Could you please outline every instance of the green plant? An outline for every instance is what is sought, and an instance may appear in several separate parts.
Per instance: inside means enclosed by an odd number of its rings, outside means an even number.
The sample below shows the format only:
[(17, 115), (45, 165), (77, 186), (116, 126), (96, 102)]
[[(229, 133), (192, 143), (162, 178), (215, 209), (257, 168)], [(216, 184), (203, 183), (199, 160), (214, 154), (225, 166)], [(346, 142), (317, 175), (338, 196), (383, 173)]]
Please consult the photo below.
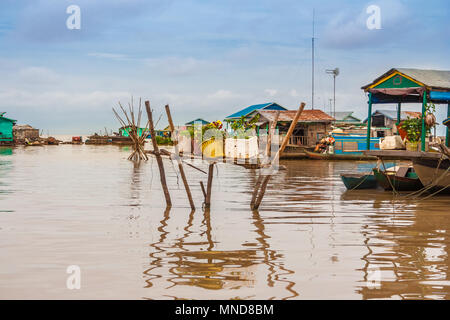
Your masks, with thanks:
[(409, 142), (417, 142), (420, 140), (422, 128), (422, 122), (421, 118), (411, 118), (409, 117), (405, 120), (404, 120), (400, 126), (406, 133), (406, 137)]
[[(401, 123), (400, 128), (406, 131), (406, 137), (408, 141), (413, 143), (420, 141), (422, 130), (422, 115), (418, 118), (411, 118), (409, 117)], [(430, 102), (425, 107), (425, 118), (429, 114), (433, 114), (435, 111), (435, 105)], [(431, 132), (432, 126), (425, 125), (427, 133)]]
[(158, 145), (172, 145), (173, 143), (170, 137), (166, 137), (156, 136), (156, 141)]
[(248, 138), (248, 134), (246, 134), (246, 131), (250, 130), (254, 130), (256, 128), (256, 124), (260, 118), (260, 114), (258, 114), (248, 121), (247, 122), (244, 116), (242, 116), (239, 120), (235, 120), (230, 123), (231, 128), (234, 132), (233, 136), (239, 138)]

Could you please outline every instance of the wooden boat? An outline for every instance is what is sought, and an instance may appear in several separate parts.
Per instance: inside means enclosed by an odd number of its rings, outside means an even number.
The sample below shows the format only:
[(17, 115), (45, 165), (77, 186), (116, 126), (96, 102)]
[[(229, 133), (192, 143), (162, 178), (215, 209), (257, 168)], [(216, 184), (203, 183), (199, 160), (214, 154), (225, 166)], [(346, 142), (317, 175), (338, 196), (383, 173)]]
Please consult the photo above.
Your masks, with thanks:
[(348, 190), (371, 189), (375, 189), (378, 187), (378, 183), (374, 175), (370, 174), (371, 175), (365, 174), (341, 174), (341, 178), (344, 184)]
[(441, 153), (435, 152), (421, 152), (397, 150), (383, 150), (379, 151), (366, 151), (365, 154), (378, 157), (381, 159), (389, 159), (394, 157), (401, 160), (408, 160), (412, 161), (414, 169), (424, 187), (429, 187), (430, 191), (435, 192), (439, 191), (445, 193), (450, 193), (450, 159)]
[(414, 168), (420, 180), (424, 186), (429, 186), (433, 185), (430, 191), (439, 191), (445, 193), (450, 193), (450, 161), (448, 158), (440, 161), (439, 159), (413, 158), (412, 160)]
[(377, 160), (377, 157), (373, 156), (369, 156), (362, 154), (338, 154), (318, 153), (312, 152), (305, 150), (304, 151), (304, 152), (308, 158), (308, 159), (317, 160), (345, 160), (364, 161)]
[(399, 169), (394, 171), (392, 170), (383, 171), (378, 168), (374, 168), (373, 171), (374, 175), (378, 182), (381, 187), (386, 191), (394, 189), (397, 191), (414, 191), (422, 189), (423, 185), (412, 167), (400, 167)]

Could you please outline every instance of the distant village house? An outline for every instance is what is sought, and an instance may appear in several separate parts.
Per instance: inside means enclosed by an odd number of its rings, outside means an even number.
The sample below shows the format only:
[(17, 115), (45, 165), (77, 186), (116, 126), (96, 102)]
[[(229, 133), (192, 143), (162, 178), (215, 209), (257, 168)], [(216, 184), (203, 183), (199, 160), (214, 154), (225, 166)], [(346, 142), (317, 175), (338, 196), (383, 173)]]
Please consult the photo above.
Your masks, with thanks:
[[(377, 110), (372, 113), (372, 118), (371, 137), (384, 137), (393, 135), (398, 132), (396, 125), (397, 121), (397, 111), (387, 110)], [(409, 118), (418, 118), (421, 116), (421, 112), (408, 111), (402, 111), (400, 116), (401, 121), (405, 120)], [(363, 123), (367, 124), (367, 119), (365, 119)]]
[(15, 125), (13, 129), (14, 140), (17, 142), (23, 142), (26, 140), (32, 141), (38, 139), (39, 139), (39, 129), (36, 129), (29, 125)]
[(2, 112), (1, 114), (0, 112), (0, 144), (12, 144), (14, 140), (13, 139), (13, 126), (15, 125), (16, 121), (16, 120), (11, 119), (4, 116), (6, 112)]
[[(298, 122), (289, 141), (289, 145), (296, 146), (312, 147), (331, 131), (331, 125), (334, 120), (335, 119), (323, 111), (315, 109), (316, 110), (303, 110)], [(297, 112), (296, 110), (281, 110), (279, 116), (277, 126), (281, 139), (287, 132)], [(259, 118), (257, 124), (258, 131), (267, 130), (270, 122), (275, 120), (276, 111), (270, 110), (257, 110), (250, 114), (253, 117), (259, 114)]]

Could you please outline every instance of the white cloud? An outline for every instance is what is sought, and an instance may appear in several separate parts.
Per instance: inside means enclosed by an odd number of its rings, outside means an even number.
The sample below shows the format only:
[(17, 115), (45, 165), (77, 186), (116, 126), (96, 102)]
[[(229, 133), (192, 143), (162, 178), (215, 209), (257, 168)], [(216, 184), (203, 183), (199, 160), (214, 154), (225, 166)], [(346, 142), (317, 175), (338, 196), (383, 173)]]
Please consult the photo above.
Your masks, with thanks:
[(160, 73), (172, 76), (191, 75), (202, 71), (212, 65), (208, 61), (204, 61), (190, 57), (185, 58), (172, 56), (171, 57), (153, 58), (145, 59), (144, 61), (147, 66), (151, 68)]
[(88, 53), (88, 56), (100, 58), (110, 59), (115, 60), (123, 60), (127, 59), (127, 56), (123, 54), (111, 53), (97, 52), (93, 52), (95, 53)]
[(23, 68), (18, 70), (15, 76), (20, 83), (47, 84), (55, 83), (60, 82), (61, 78), (58, 74), (47, 68), (41, 67), (36, 67), (29, 67)]
[(0, 99), (3, 105), (7, 105), (13, 107), (21, 107), (38, 108), (50, 110), (66, 110), (70, 109), (87, 110), (100, 109), (108, 106), (112, 107), (115, 106), (120, 99), (124, 100), (128, 100), (131, 96), (129, 92), (105, 91), (80, 92), (54, 91), (32, 92), (26, 90), (9, 90), (5, 91), (0, 91)]
[(291, 89), (289, 93), (290, 96), (295, 98), (299, 96), (298, 92), (294, 89)]
[(275, 89), (265, 89), (264, 92), (271, 97), (273, 97), (279, 92)]

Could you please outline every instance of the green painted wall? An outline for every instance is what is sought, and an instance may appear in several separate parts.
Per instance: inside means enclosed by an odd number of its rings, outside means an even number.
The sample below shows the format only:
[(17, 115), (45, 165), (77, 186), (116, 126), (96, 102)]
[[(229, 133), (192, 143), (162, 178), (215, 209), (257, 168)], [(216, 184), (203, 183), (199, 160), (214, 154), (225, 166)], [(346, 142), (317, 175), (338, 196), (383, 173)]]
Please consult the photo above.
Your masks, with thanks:
[(396, 75), (396, 76), (390, 78), (376, 86), (375, 88), (381, 88), (379, 89), (388, 88), (408, 88), (412, 87), (417, 88), (415, 87), (420, 87), (420, 85), (400, 75)]
[(13, 141), (13, 123), (11, 120), (1, 117), (0, 118), (0, 141)]
[[(130, 128), (124, 128), (126, 129), (121, 128), (119, 131), (120, 135), (125, 137), (129, 137), (129, 132)], [(138, 132), (139, 136), (142, 136), (142, 134), (145, 129), (146, 128), (138, 128)]]

